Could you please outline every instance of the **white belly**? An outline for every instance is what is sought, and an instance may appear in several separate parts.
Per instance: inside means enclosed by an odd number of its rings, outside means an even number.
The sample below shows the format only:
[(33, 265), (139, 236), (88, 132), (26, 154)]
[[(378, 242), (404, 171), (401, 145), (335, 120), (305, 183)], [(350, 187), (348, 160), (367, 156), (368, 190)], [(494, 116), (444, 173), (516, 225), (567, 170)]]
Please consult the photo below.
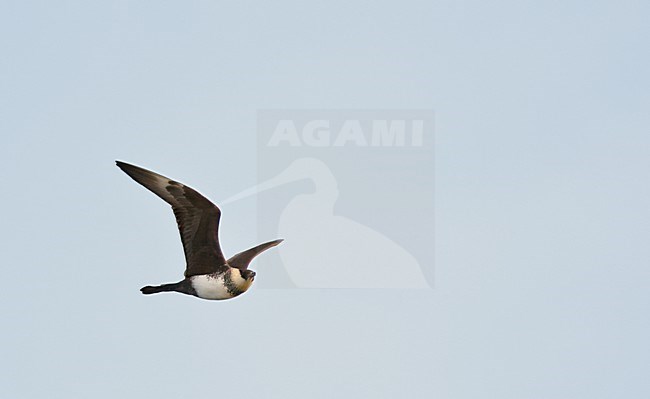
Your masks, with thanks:
[(228, 299), (234, 297), (227, 289), (224, 283), (223, 275), (216, 276), (208, 275), (198, 275), (190, 277), (193, 288), (196, 292), (198, 297), (205, 299), (215, 300)]

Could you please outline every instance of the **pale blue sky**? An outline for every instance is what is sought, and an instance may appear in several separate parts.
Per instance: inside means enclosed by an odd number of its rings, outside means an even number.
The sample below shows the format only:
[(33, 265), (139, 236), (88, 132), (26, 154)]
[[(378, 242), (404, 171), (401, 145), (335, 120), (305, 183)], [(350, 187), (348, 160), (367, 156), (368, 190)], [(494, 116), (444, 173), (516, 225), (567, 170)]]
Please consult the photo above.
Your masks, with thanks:
[[(600, 398), (649, 396), (650, 232), (650, 97), (649, 6), (642, 1), (494, 2), (264, 2), (47, 2), (1, 1), (0, 6), (0, 174), (3, 184), (3, 228), (0, 235), (3, 284), (0, 293), (0, 393), (7, 398), (172, 398), (185, 397), (318, 398)], [(160, 200), (136, 186), (113, 165), (116, 158), (143, 165), (190, 183), (215, 201), (256, 183), (256, 114), (259, 109), (434, 109), (436, 116), (436, 180), (435, 288), (430, 290), (252, 290), (234, 301), (216, 303), (178, 295), (141, 296), (141, 285), (178, 280), (184, 264), (172, 214)], [(222, 241), (229, 254), (257, 243), (254, 215), (224, 211)]]

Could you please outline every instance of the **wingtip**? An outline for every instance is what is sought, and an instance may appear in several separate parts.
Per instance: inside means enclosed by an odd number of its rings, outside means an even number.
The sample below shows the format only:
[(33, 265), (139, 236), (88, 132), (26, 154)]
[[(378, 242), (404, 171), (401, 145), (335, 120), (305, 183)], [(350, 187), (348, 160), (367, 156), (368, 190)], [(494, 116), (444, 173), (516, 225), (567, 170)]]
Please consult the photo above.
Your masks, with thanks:
[(129, 172), (127, 171), (142, 169), (142, 168), (126, 162), (118, 160), (115, 161), (116, 166), (126, 173), (129, 174)]

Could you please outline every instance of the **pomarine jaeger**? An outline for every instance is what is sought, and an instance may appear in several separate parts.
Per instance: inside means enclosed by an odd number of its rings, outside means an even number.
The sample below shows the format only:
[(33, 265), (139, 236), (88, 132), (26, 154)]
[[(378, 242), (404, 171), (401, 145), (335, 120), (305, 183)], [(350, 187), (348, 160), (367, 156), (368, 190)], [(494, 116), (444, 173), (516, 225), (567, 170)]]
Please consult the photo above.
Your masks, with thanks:
[(239, 253), (226, 260), (221, 250), (218, 237), (218, 230), (221, 213), (219, 208), (195, 190), (183, 184), (143, 168), (116, 160), (117, 166), (129, 176), (171, 205), (180, 233), (186, 260), (185, 278), (180, 282), (140, 288), (145, 295), (162, 292), (173, 291), (210, 300), (220, 300), (233, 298), (247, 291), (254, 280), (256, 273), (248, 268), (251, 261), (262, 252), (281, 243), (282, 239), (267, 242)]

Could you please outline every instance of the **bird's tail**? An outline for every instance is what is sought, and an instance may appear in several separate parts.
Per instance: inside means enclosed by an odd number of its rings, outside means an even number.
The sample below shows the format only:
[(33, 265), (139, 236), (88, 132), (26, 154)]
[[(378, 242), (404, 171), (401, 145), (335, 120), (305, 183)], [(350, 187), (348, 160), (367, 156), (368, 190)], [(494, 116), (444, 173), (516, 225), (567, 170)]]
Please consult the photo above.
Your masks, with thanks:
[(141, 288), (140, 290), (143, 294), (148, 295), (162, 292), (175, 291), (177, 290), (178, 284), (179, 283), (173, 283), (171, 284), (165, 284), (158, 286), (146, 286)]

